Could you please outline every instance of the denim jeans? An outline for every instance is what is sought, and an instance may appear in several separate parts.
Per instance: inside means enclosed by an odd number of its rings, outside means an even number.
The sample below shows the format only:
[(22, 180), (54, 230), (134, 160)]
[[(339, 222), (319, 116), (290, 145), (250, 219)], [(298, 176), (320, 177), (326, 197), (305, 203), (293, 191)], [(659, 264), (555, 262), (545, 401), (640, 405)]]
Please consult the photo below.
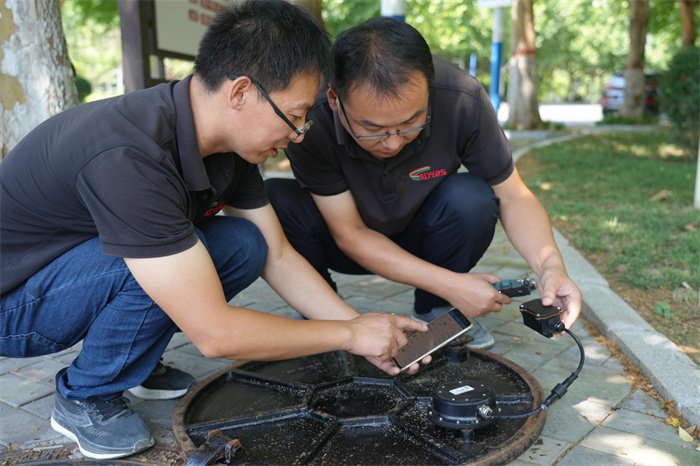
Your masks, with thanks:
[[(483, 255), (493, 239), (496, 223), (499, 217), (499, 199), (488, 184), (476, 175), (464, 173), (447, 176), (433, 191), (423, 203), (407, 228), (390, 239), (408, 252), (429, 262), (452, 271), (461, 273), (470, 271)], [(300, 188), (295, 180), (274, 178), (265, 181), (271, 203), (275, 209), (290, 242), (301, 255), (305, 257), (333, 288), (337, 288), (330, 275), (329, 270), (347, 274), (365, 274), (369, 272), (344, 254), (337, 246), (324, 220), (308, 192)], [(449, 305), (444, 299), (416, 288), (414, 306), (417, 313), (425, 313), (436, 307)]]
[[(124, 390), (137, 386), (145, 380), (156, 366), (172, 336), (180, 329), (149, 297), (136, 282), (122, 258), (104, 255), (97, 237), (72, 249), (56, 259), (16, 289), (2, 296), (0, 303), (0, 355), (12, 357), (33, 357), (62, 351), (83, 340), (82, 349), (59, 382), (59, 389), (65, 398), (77, 400), (93, 397), (107, 399), (120, 395)], [(267, 246), (262, 235), (255, 225), (245, 219), (216, 216), (195, 231), (209, 252), (221, 280), (228, 301), (260, 276), (266, 263)]]

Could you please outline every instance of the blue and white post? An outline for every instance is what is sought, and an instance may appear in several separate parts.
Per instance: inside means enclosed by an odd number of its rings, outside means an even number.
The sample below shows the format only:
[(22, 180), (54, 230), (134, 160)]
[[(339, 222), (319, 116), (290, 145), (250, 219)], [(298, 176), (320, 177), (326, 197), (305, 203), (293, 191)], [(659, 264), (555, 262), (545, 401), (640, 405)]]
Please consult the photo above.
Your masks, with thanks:
[(497, 114), (501, 100), (499, 91), (500, 71), (502, 52), (503, 28), (503, 7), (496, 7), (494, 10), (494, 17), (492, 39), (491, 66), (491, 78), (489, 90), (489, 97)]
[(511, 6), (512, 0), (477, 0), (477, 5), (482, 8), (494, 9), (494, 16), (492, 38), (491, 71), (491, 81), (489, 89), (489, 93), (490, 99), (495, 110), (497, 113), (501, 101), (499, 92), (500, 80), (500, 71), (502, 51), (503, 29), (503, 9)]
[(406, 0), (381, 0), (381, 16), (391, 17), (399, 20), (405, 22), (406, 12)]

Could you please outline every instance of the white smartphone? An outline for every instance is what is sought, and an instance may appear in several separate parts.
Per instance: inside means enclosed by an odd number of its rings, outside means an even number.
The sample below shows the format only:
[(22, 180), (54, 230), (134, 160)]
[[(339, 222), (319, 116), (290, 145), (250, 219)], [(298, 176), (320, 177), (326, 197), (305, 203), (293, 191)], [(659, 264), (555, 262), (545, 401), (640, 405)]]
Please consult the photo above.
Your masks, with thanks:
[(448, 343), (469, 330), (473, 327), (472, 322), (457, 309), (454, 308), (428, 324), (428, 330), (424, 332), (417, 332), (411, 335), (408, 339), (408, 343), (400, 349), (397, 355), (394, 359), (395, 364), (403, 371), (409, 368), (412, 364), (420, 361), (425, 357)]

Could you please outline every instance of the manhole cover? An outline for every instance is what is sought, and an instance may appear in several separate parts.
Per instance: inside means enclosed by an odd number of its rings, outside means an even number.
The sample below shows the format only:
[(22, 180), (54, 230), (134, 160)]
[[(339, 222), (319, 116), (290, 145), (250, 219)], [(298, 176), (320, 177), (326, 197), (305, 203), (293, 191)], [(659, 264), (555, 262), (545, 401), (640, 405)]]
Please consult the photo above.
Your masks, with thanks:
[(508, 463), (519, 456), (537, 439), (544, 425), (545, 411), (522, 419), (495, 419), (477, 428), (448, 428), (456, 422), (438, 422), (434, 414), (433, 395), (453, 386), (445, 383), (452, 381), (468, 381), (482, 393), (487, 393), (482, 384), (493, 391), (486, 396), (495, 413), (516, 414), (529, 412), (541, 405), (544, 399), (541, 387), (527, 371), (502, 357), (485, 351), (468, 351), (462, 342), (448, 346), (434, 355), (434, 361), (414, 376), (404, 374), (394, 378), (378, 370), (364, 359), (344, 352), (336, 352), (283, 361), (238, 363), (216, 374), (193, 389), (178, 405), (173, 422), (173, 431), (180, 455), (188, 459), (198, 450), (212, 449), (207, 441), (214, 431), (222, 438), (239, 441), (250, 464), (472, 464), (487, 465)]

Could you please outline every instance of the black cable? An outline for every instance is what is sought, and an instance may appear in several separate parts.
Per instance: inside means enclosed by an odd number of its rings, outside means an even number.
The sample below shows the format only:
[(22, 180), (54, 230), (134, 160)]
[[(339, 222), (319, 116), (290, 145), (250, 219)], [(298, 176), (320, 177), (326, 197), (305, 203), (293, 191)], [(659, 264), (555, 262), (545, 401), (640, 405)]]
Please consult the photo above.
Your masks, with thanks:
[(563, 331), (570, 335), (575, 341), (580, 351), (580, 361), (576, 370), (563, 382), (556, 385), (547, 398), (538, 408), (530, 412), (526, 413), (510, 415), (492, 415), (491, 418), (496, 419), (518, 419), (528, 417), (547, 409), (555, 400), (561, 398), (566, 392), (568, 388), (578, 376), (583, 367), (585, 360), (585, 355), (583, 347), (581, 343), (574, 333), (564, 327), (562, 322), (561, 326), (557, 326), (556, 331)]

